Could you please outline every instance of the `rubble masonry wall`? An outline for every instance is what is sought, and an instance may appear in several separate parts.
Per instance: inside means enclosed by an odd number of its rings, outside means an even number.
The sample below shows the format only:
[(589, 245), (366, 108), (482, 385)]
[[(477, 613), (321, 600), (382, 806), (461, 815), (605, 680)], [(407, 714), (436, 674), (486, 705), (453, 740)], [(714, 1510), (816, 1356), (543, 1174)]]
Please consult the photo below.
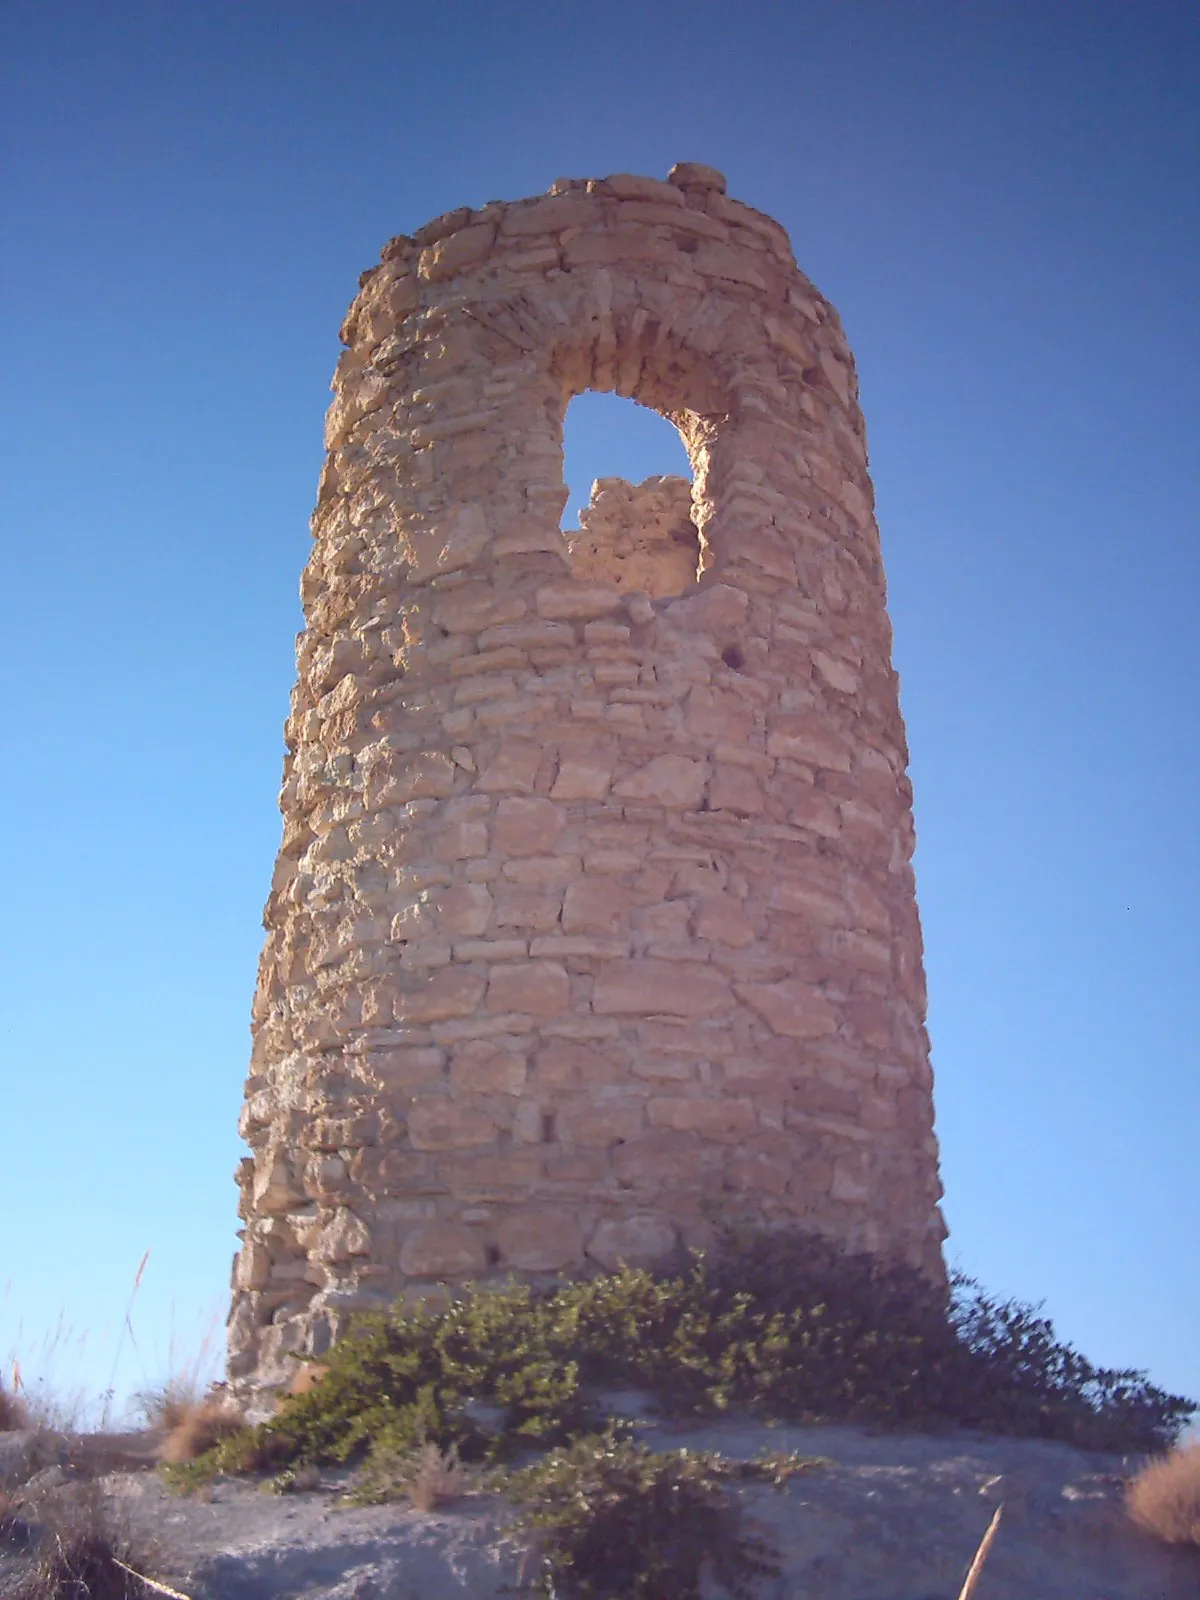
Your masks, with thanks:
[[(321, 1351), (355, 1311), (476, 1277), (540, 1276), (650, 1261), (707, 1241), (718, 1224), (809, 1227), (940, 1274), (942, 1235), (905, 747), (854, 367), (836, 313), (797, 268), (782, 227), (732, 199), (712, 169), (683, 164), (664, 181), (628, 176), (558, 182), (542, 197), (455, 211), (388, 245), (348, 312), (328, 423), (281, 800), (285, 832), (269, 899), (242, 1130), (253, 1152), (240, 1169), (245, 1240), (235, 1265), (229, 1375), (253, 1386), (287, 1378), (290, 1351)], [(612, 389), (672, 419), (692, 459), (694, 550), (680, 562), (679, 481), (602, 482), (572, 551), (561, 531), (563, 414), (572, 395)], [(641, 563), (637, 589), (604, 563), (605, 530)]]

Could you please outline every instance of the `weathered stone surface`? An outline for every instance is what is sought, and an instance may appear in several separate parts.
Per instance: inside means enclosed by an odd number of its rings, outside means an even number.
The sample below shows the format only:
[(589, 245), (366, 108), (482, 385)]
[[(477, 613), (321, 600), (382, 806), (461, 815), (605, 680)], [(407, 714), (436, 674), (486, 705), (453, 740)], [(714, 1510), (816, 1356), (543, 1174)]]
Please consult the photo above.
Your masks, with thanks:
[(710, 1016), (727, 1010), (733, 999), (729, 984), (710, 968), (647, 958), (624, 962), (616, 961), (606, 964), (596, 982), (592, 1003), (596, 1013), (620, 1015), (647, 1015)]
[(736, 986), (737, 995), (767, 1022), (775, 1033), (784, 1037), (806, 1039), (821, 1037), (836, 1030), (837, 1020), (831, 1005), (808, 985), (798, 980), (790, 980), (774, 984), (741, 984)]
[(476, 1276), (486, 1269), (486, 1255), (483, 1243), (478, 1234), (458, 1223), (438, 1222), (417, 1229), (405, 1239), (400, 1251), (400, 1269), (414, 1278), (436, 1278), (452, 1276)]
[(642, 1214), (620, 1220), (606, 1219), (599, 1224), (587, 1244), (587, 1254), (607, 1269), (614, 1270), (621, 1265), (632, 1267), (653, 1267), (666, 1261), (677, 1247), (678, 1235), (675, 1225), (664, 1217)]
[(565, 817), (561, 808), (548, 798), (502, 798), (497, 807), (495, 830), (495, 850), (503, 857), (543, 856), (553, 848), (565, 825)]
[(631, 897), (630, 889), (614, 878), (588, 875), (572, 883), (567, 889), (563, 904), (562, 927), (566, 934), (591, 933), (606, 935), (619, 933), (627, 922)]
[(475, 1147), (492, 1143), (498, 1134), (498, 1123), (492, 1115), (458, 1102), (439, 1098), (419, 1101), (413, 1106), (408, 1119), (409, 1137), (415, 1149), (435, 1151)]
[(614, 786), (614, 792), (621, 798), (644, 801), (664, 806), (695, 808), (703, 797), (710, 770), (705, 762), (676, 755), (663, 755), (656, 758)]
[[(428, 1280), (436, 1237), (459, 1242), (448, 1277), (491, 1269), (500, 1229), (516, 1211), (554, 1217), (565, 1244), (515, 1250), (506, 1271), (559, 1271), (521, 1261), (581, 1261), (585, 1238), (606, 1254), (656, 1217), (687, 1237), (734, 1192), (742, 1219), (771, 1227), (790, 1217), (940, 1274), (941, 1228), (905, 758), (853, 364), (836, 315), (797, 268), (780, 225), (726, 194), (720, 173), (684, 162), (665, 181), (628, 175), (557, 183), (547, 196), (449, 212), (389, 248), (346, 317), (310, 558), (283, 788), (284, 842), (267, 911), (243, 1129), (254, 1154), (239, 1170), (246, 1227), (230, 1327), (231, 1370), (246, 1389), (279, 1383), (338, 1306)], [(615, 391), (674, 420), (694, 477), (598, 478), (576, 529), (563, 532), (562, 423), (570, 397), (589, 389)]]
[(395, 1019), (411, 1024), (431, 1023), (472, 1014), (478, 1007), (485, 990), (484, 980), (472, 972), (448, 969), (436, 973), (410, 992), (397, 995), (394, 1002)]
[(575, 1218), (564, 1211), (545, 1211), (523, 1210), (506, 1217), (497, 1231), (497, 1240), (502, 1263), (519, 1270), (536, 1271), (554, 1271), (578, 1262), (582, 1254), (583, 1242), (581, 1230)]
[(570, 996), (569, 977), (561, 964), (551, 961), (531, 961), (493, 967), (489, 981), (487, 1003), (489, 1010), (505, 1012), (524, 1012), (541, 1017), (554, 1017), (567, 1008)]
[(601, 754), (585, 752), (569, 752), (562, 756), (556, 781), (550, 791), (551, 799), (558, 801), (599, 801), (606, 797), (612, 780), (613, 760)]
[(654, 598), (679, 595), (696, 583), (699, 554), (698, 532), (692, 520), (692, 489), (688, 480), (676, 477), (653, 477), (636, 486), (618, 478), (602, 478), (594, 482), (588, 507), (580, 513), (580, 531), (566, 534), (573, 570), (584, 577), (608, 584), (622, 591), (640, 591)]

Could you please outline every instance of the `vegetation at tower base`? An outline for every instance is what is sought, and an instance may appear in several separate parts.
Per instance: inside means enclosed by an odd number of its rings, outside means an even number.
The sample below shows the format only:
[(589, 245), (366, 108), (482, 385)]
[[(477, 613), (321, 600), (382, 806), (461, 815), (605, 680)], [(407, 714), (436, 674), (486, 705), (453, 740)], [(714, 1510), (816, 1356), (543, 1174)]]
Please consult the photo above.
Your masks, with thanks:
[[(721, 1481), (746, 1467), (705, 1452), (652, 1452), (610, 1433), (552, 1451), (538, 1464), (507, 1476), (504, 1492), (522, 1509), (514, 1530), (530, 1538), (538, 1569), (538, 1587), (547, 1597), (565, 1593), (583, 1600), (699, 1600), (702, 1578), (710, 1577), (734, 1600), (748, 1600), (754, 1580), (780, 1574), (772, 1547), (747, 1527), (741, 1506), (727, 1495)], [(770, 1474), (766, 1463), (755, 1476)]]
[(806, 1234), (754, 1238), (670, 1277), (629, 1269), (539, 1292), (528, 1285), (469, 1288), (444, 1311), (412, 1310), (365, 1316), (323, 1359), (325, 1374), (309, 1392), (288, 1398), (271, 1421), (233, 1436), (192, 1464), (169, 1469), (180, 1487), (214, 1474), (395, 1456), (429, 1441), (469, 1461), (504, 1462), (529, 1449), (563, 1446), (604, 1429), (603, 1390), (632, 1387), (647, 1391), (665, 1414), (681, 1417), (740, 1411), (782, 1421), (848, 1421), (908, 1429), (959, 1427), (1061, 1440), (1085, 1448), (1128, 1452), (1157, 1451), (1175, 1440), (1196, 1404), (1157, 1388), (1138, 1372), (1099, 1369), (1056, 1337), (1051, 1323), (1029, 1305), (995, 1299), (967, 1278), (954, 1281), (949, 1296), (912, 1270), (841, 1252)]

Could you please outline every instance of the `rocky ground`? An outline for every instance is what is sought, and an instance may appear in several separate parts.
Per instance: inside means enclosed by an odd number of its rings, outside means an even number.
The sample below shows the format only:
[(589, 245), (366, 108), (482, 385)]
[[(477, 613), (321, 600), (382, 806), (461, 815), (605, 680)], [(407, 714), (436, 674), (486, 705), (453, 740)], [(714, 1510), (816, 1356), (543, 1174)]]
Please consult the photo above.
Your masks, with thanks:
[[(761, 1585), (762, 1600), (953, 1600), (997, 1503), (1005, 1509), (975, 1600), (1195, 1600), (1200, 1594), (1200, 1552), (1168, 1549), (1131, 1526), (1123, 1510), (1123, 1481), (1136, 1464), (1051, 1443), (972, 1434), (918, 1435), (874, 1433), (846, 1426), (770, 1428), (740, 1419), (707, 1426), (646, 1423), (639, 1432), (650, 1448), (710, 1448), (739, 1459), (781, 1449), (823, 1459), (779, 1492), (758, 1485), (737, 1490), (780, 1548), (784, 1574)], [(0, 1477), (13, 1481), (38, 1466), (23, 1492), (30, 1522), (86, 1495), (97, 1497), (157, 1578), (197, 1600), (491, 1600), (520, 1582), (519, 1554), (503, 1534), (509, 1511), (492, 1496), (473, 1496), (426, 1516), (402, 1506), (348, 1507), (341, 1503), (346, 1475), (329, 1473), (313, 1491), (275, 1496), (252, 1482), (224, 1480), (198, 1496), (173, 1496), (146, 1463), (145, 1441), (121, 1440), (108, 1449), (54, 1446), (49, 1467), (29, 1461), (30, 1435), (0, 1436)], [(9, 1600), (31, 1558), (12, 1544), (0, 1551), (0, 1596)]]

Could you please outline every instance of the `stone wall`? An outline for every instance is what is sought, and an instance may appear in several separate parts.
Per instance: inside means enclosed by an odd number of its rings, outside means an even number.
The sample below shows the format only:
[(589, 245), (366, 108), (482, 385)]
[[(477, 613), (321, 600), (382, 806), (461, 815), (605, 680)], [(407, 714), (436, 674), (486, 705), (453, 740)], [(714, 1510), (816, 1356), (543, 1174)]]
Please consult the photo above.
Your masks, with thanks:
[(653, 599), (677, 596), (697, 583), (699, 560), (699, 535), (692, 517), (692, 486), (688, 480), (674, 476), (652, 477), (635, 486), (615, 476), (598, 479), (593, 485), (589, 505), (581, 513), (579, 530), (565, 532), (572, 573), (577, 577), (611, 585), (621, 590), (640, 590)]
[[(284, 836), (268, 905), (243, 1130), (253, 1152), (240, 1169), (245, 1240), (235, 1266), (229, 1372), (244, 1385), (279, 1382), (294, 1350), (320, 1350), (355, 1311), (472, 1277), (551, 1274), (653, 1260), (709, 1239), (716, 1223), (809, 1227), (941, 1273), (941, 1226), (905, 747), (854, 367), (836, 313), (796, 267), (782, 227), (727, 195), (712, 169), (682, 164), (665, 181), (629, 176), (557, 182), (546, 196), (452, 212), (387, 245), (345, 319), (309, 565), (283, 790)], [(577, 538), (563, 538), (562, 422), (569, 398), (587, 389), (614, 390), (664, 414), (678, 426), (693, 465), (689, 548), (680, 567), (679, 488), (603, 481)]]

